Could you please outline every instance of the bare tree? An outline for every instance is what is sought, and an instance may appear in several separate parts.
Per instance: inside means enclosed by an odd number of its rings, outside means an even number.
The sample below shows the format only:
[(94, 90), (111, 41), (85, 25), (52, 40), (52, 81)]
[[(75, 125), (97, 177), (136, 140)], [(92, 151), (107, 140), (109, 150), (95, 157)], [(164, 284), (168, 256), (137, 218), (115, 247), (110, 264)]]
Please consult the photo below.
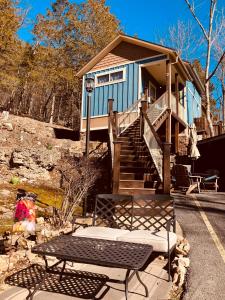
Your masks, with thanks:
[(224, 53), (225, 45), (225, 38), (221, 39), (218, 39), (215, 43), (214, 56), (217, 61), (220, 62), (220, 63), (215, 74), (219, 82), (219, 88), (221, 92), (220, 102), (221, 104), (221, 110), (223, 123), (225, 124), (225, 51)]
[(168, 32), (163, 38), (161, 37), (158, 39), (161, 44), (167, 46), (174, 48), (181, 57), (187, 60), (190, 60), (194, 55), (201, 41), (195, 34), (195, 32), (193, 24), (189, 21), (187, 23), (181, 20), (178, 20), (177, 24), (169, 27)]
[[(207, 51), (205, 65), (205, 76), (204, 81), (205, 93), (204, 97), (206, 108), (206, 116), (209, 127), (211, 137), (214, 135), (213, 125), (211, 117), (210, 106), (210, 80), (218, 68), (219, 64), (216, 65), (216, 67), (210, 75), (211, 60), (211, 56), (212, 48), (213, 44), (220, 34), (223, 28), (223, 24), (224, 20), (220, 21), (215, 17), (215, 13), (217, 5), (217, 0), (210, 0), (209, 15), (208, 22), (208, 26), (204, 26), (197, 15), (194, 1), (190, 2), (189, 0), (185, 0), (186, 3), (191, 13), (198, 25), (201, 31), (206, 44)], [(220, 63), (220, 58), (219, 61)]]

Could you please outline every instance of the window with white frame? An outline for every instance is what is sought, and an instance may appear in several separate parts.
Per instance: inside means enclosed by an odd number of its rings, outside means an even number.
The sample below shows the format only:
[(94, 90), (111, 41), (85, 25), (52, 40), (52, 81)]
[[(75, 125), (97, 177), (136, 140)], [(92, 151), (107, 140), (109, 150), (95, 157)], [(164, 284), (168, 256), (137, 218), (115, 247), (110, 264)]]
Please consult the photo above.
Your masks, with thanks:
[(106, 72), (98, 74), (95, 75), (95, 86), (99, 86), (111, 84), (120, 82), (125, 81), (125, 77), (126, 75), (125, 73), (126, 69), (124, 68), (122, 69), (115, 70), (108, 72)]

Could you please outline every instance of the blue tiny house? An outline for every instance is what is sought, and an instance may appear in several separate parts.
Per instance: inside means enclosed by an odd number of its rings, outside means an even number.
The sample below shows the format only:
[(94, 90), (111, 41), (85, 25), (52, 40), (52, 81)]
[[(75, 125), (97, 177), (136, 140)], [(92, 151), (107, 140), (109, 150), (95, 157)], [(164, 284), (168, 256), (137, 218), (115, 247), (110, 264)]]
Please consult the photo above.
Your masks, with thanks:
[[(86, 111), (87, 103), (86, 104), (87, 95), (84, 86), (85, 77), (92, 77), (95, 81), (95, 87), (91, 97), (91, 130), (96, 130), (107, 129), (108, 125), (107, 117), (108, 115), (108, 99), (114, 99), (113, 109), (119, 113), (125, 112), (127, 109), (145, 94), (149, 103), (153, 103), (163, 95), (166, 91), (166, 83), (167, 79), (166, 68), (166, 61), (171, 58), (171, 91), (173, 96), (171, 106), (174, 113), (173, 115), (176, 119), (177, 109), (178, 104), (180, 108), (180, 113), (179, 120), (183, 120), (183, 125), (187, 125), (193, 123), (193, 119), (197, 117), (201, 114), (201, 98), (195, 86), (196, 77), (192, 76), (193, 71), (188, 63), (182, 61), (176, 54), (175, 50), (127, 36), (120, 35), (87, 64), (77, 75), (83, 78), (82, 106), (81, 123), (81, 131), (85, 131), (86, 125)], [(175, 103), (176, 86), (179, 93), (179, 103)]]
[[(183, 147), (182, 136), (188, 137), (188, 129), (194, 119), (201, 115), (201, 95), (203, 87), (195, 71), (189, 63), (182, 61), (174, 49), (166, 47), (124, 35), (120, 35), (106, 47), (78, 72), (78, 76), (83, 78), (81, 125), (81, 131), (89, 133), (89, 123), (92, 136), (105, 138), (100, 140), (107, 141), (110, 155), (112, 159), (113, 181), (113, 193), (132, 194), (149, 194), (162, 191), (168, 194), (170, 190), (170, 153), (180, 155), (182, 148), (187, 148), (187, 144)], [(96, 84), (90, 98), (85, 89), (85, 82), (88, 77)], [(88, 129), (86, 132), (86, 124)]]

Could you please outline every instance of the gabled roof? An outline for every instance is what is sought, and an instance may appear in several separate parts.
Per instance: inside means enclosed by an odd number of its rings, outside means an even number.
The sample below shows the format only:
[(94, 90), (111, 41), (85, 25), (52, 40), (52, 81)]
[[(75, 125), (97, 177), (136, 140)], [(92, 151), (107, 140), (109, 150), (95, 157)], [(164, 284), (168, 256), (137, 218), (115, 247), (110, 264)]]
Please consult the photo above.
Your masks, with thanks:
[(121, 35), (121, 34), (117, 37), (93, 58), (77, 73), (77, 76), (80, 77), (87, 73), (113, 49), (117, 46), (122, 42), (125, 42), (133, 44), (142, 47), (160, 52), (164, 54), (171, 55), (174, 59), (175, 61), (179, 62), (181, 66), (183, 71), (187, 75), (185, 76), (190, 77), (190, 75), (182, 60), (179, 57), (175, 50), (175, 49), (167, 47), (154, 43), (150, 42), (126, 35)]

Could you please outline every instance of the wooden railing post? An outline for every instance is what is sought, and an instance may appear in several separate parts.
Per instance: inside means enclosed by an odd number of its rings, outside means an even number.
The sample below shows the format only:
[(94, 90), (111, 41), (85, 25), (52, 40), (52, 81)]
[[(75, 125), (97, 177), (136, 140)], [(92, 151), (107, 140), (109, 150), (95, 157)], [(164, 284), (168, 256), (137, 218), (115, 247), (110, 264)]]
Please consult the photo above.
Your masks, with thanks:
[(148, 103), (147, 99), (143, 99), (142, 101), (141, 99), (141, 104), (143, 114), (144, 112), (145, 114), (148, 108)]
[(118, 112), (117, 111), (113, 111), (115, 124), (116, 134), (117, 137), (119, 132), (118, 123)]
[(171, 143), (164, 143), (163, 148), (163, 193), (166, 194), (170, 194), (171, 177), (170, 166), (170, 157)]
[(108, 131), (110, 135), (111, 126), (110, 115), (110, 114), (113, 110), (113, 103), (114, 99), (108, 99)]
[(142, 109), (142, 107), (138, 108), (140, 109), (140, 137), (142, 137), (144, 133), (144, 119)]
[(115, 141), (113, 142), (114, 146), (114, 152), (113, 169), (113, 185), (112, 190), (113, 188), (113, 194), (117, 194), (119, 190), (120, 172), (120, 158), (121, 146), (121, 142), (119, 141)]
[(114, 99), (108, 99), (108, 113), (112, 112), (113, 110), (113, 105)]

